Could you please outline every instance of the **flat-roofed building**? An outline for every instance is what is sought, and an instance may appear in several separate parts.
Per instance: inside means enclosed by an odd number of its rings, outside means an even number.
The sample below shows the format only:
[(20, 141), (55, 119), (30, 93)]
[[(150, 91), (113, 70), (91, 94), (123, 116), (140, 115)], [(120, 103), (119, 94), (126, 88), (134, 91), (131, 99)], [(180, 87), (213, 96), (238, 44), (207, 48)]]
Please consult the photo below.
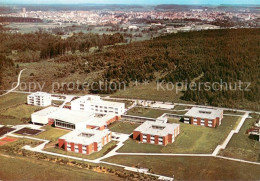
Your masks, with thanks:
[(103, 146), (110, 142), (112, 138), (112, 135), (110, 131), (106, 129), (106, 130), (99, 131), (101, 130), (87, 129), (83, 129), (85, 130), (76, 130), (72, 131), (65, 135), (59, 138), (58, 143), (59, 143), (59, 147), (64, 149), (68, 151), (85, 154), (90, 154), (101, 150)]
[(55, 113), (58, 109), (57, 107), (48, 107), (44, 109), (33, 113), (31, 115), (31, 120), (33, 124), (39, 124), (44, 125), (48, 124), (49, 120), (49, 119), (51, 116), (51, 115)]
[(33, 93), (27, 96), (27, 104), (31, 105), (40, 106), (47, 106), (51, 105), (52, 100), (51, 99), (51, 94), (50, 94), (43, 92), (36, 92), (34, 93)]
[(158, 122), (147, 121), (145, 122), (134, 130), (133, 133), (133, 139), (141, 141), (142, 143), (146, 143), (162, 145), (166, 145), (170, 143), (173, 143), (176, 137), (180, 132), (180, 126), (181, 125), (177, 124), (164, 123)]
[(88, 113), (81, 111), (75, 111), (63, 108), (59, 108), (56, 112), (51, 115), (49, 119), (49, 125), (53, 125), (56, 127), (58, 127), (71, 130), (85, 128), (87, 127), (87, 122), (93, 118), (94, 118), (95, 114), (93, 113)]
[(106, 101), (100, 99), (100, 96), (87, 95), (82, 97), (81, 97), (71, 102), (71, 109), (74, 110), (91, 112), (101, 114), (109, 114), (122, 115), (125, 111), (125, 103)]
[(188, 123), (191, 124), (204, 126), (209, 127), (214, 127), (214, 128), (220, 125), (223, 118), (223, 110), (221, 109), (206, 108), (196, 107), (192, 107), (184, 116), (184, 123)]

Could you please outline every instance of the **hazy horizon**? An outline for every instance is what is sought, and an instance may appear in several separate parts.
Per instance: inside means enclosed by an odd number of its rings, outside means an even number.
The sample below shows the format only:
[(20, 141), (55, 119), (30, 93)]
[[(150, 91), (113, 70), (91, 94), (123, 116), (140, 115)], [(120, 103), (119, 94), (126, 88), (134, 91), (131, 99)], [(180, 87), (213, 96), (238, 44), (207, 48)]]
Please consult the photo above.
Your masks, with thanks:
[(81, 4), (105, 5), (107, 4), (130, 5), (153, 5), (166, 4), (187, 5), (260, 5), (260, 1), (258, 0), (229, 0), (228, 1), (222, 0), (174, 0), (176, 1), (168, 0), (162, 0), (158, 1), (154, 0), (137, 0), (133, 2), (128, 2), (121, 0), (87, 0), (89, 1), (83, 0), (73, 0), (75, 1), (67, 0), (57, 0), (54, 2), (51, 0), (39, 0), (36, 2), (33, 0), (0, 0), (0, 4), (19, 4), (24, 4), (31, 5), (29, 4), (36, 5), (58, 5)]

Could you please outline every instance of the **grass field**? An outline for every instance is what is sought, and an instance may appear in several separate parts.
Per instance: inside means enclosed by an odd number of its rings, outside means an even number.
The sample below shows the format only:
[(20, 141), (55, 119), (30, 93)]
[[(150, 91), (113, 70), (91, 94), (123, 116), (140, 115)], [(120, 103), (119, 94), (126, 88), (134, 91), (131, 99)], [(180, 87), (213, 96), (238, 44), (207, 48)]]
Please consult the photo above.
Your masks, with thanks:
[(234, 111), (224, 110), (224, 114), (230, 114), (239, 115), (243, 115), (245, 113), (243, 112)]
[(237, 158), (252, 161), (256, 161), (260, 162), (260, 143), (257, 139), (259, 139), (253, 136), (248, 136), (250, 135), (246, 134), (246, 130), (252, 127), (253, 124), (255, 123), (256, 119), (247, 119), (244, 123), (241, 129), (238, 134), (234, 134), (227, 146), (226, 149), (221, 151), (220, 154), (221, 155), (229, 157)]
[(24, 146), (26, 145), (30, 145), (30, 146), (34, 147), (42, 143), (41, 141), (34, 140), (23, 138), (19, 139), (15, 138), (13, 139), (17, 139), (17, 140), (13, 142), (9, 142), (1, 146), (0, 145), (0, 150), (4, 150), (9, 152), (11, 150), (16, 150), (16, 151), (20, 149)]
[(3, 109), (13, 106), (24, 103), (26, 103), (27, 99), (27, 94), (11, 93), (10, 93), (6, 95), (1, 97), (0, 102), (0, 112)]
[(115, 122), (110, 125), (108, 126), (110, 127), (108, 127), (110, 131), (115, 132), (121, 133), (130, 134), (134, 131), (133, 130), (139, 126), (141, 125), (139, 124), (133, 123), (120, 121), (116, 121), (118, 122)]
[(11, 107), (6, 110), (4, 110), (0, 111), (0, 124), (7, 125), (15, 125), (27, 123), (30, 121), (31, 114), (36, 111), (42, 109), (42, 107), (28, 105), (24, 104), (19, 104), (21, 105), (15, 105)]
[(118, 142), (111, 140), (113, 141), (111, 141), (102, 148), (99, 152), (95, 152), (89, 155), (81, 154), (82, 153), (69, 152), (62, 149), (56, 147), (54, 148), (46, 148), (45, 151), (54, 152), (54, 153), (58, 153), (66, 155), (78, 157), (92, 160), (103, 156), (112, 149), (113, 149), (113, 148), (117, 143)]
[(36, 136), (35, 137), (43, 139), (52, 140), (50, 141), (55, 142), (59, 139), (58, 138), (68, 133), (70, 131), (68, 130), (57, 128), (52, 127), (48, 125), (42, 128), (46, 130), (47, 131), (44, 131), (38, 135)]
[(259, 180), (260, 176), (260, 166), (251, 164), (230, 161), (212, 157), (184, 157), (154, 156), (114, 156), (104, 160), (106, 161), (129, 166), (138, 166), (151, 169), (151, 171), (157, 174), (168, 175), (166, 176), (172, 177), (174, 174), (174, 178), (178, 180)]
[(146, 152), (161, 153), (159, 152), (166, 153), (212, 153), (218, 144), (221, 144), (225, 139), (231, 130), (236, 127), (240, 119), (239, 117), (229, 116), (225, 116), (223, 120), (221, 125), (217, 128), (210, 128), (199, 126), (182, 123), (177, 120), (169, 119), (169, 122), (174, 123), (179, 123), (181, 127), (180, 134), (176, 138), (175, 142), (166, 146), (162, 146), (149, 144), (139, 143), (131, 139), (128, 140), (123, 147), (122, 147), (117, 151), (122, 152)]
[(180, 92), (176, 93), (175, 90), (165, 90), (158, 88), (156, 82), (152, 82), (147, 85), (142, 84), (138, 84), (137, 86), (130, 85), (130, 87), (125, 89), (126, 90), (121, 90), (110, 96), (113, 97), (132, 98), (138, 99), (151, 100), (158, 101), (177, 102), (189, 103), (180, 99), (180, 97), (184, 94)]
[(102, 173), (98, 173), (93, 171), (91, 171), (84, 169), (76, 168), (68, 166), (65, 166), (45, 161), (32, 159), (26, 157), (22, 157), (14, 156), (16, 157), (5, 155), (0, 153), (0, 163), (1, 167), (0, 172), (0, 178), (3, 180), (123, 180), (115, 176)]
[(139, 107), (135, 107), (131, 109), (126, 113), (129, 115), (139, 116), (143, 117), (156, 118), (160, 116), (165, 113), (169, 113), (183, 115), (188, 111), (175, 111), (167, 110), (157, 109), (147, 108)]

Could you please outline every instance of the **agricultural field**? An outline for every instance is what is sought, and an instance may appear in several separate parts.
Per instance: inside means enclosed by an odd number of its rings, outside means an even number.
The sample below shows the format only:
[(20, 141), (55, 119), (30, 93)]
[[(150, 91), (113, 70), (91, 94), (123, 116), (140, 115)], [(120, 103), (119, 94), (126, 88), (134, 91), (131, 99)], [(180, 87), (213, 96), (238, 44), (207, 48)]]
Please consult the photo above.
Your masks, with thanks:
[[(21, 105), (14, 105), (5, 110), (0, 111), (0, 124), (7, 125), (15, 125), (27, 123), (30, 121), (31, 114), (37, 111), (42, 109), (42, 107), (28, 105), (24, 104), (19, 104)], [(26, 101), (26, 98), (25, 99)]]
[(126, 113), (129, 115), (139, 116), (143, 117), (156, 118), (161, 116), (162, 114), (167, 113), (183, 115), (188, 111), (176, 111), (157, 109), (147, 108), (139, 107), (135, 107), (131, 109)]
[(10, 108), (8, 107), (15, 106), (21, 104), (27, 103), (26, 102), (27, 98), (27, 94), (11, 93), (10, 93), (6, 95), (1, 97), (0, 102), (0, 112), (3, 109)]
[(99, 152), (95, 152), (89, 155), (81, 154), (82, 153), (69, 152), (59, 148), (55, 147), (46, 148), (45, 151), (54, 152), (54, 153), (58, 153), (66, 155), (78, 157), (92, 160), (95, 159), (96, 159), (103, 156), (113, 149), (116, 146), (117, 142), (112, 140), (113, 141), (111, 141), (102, 148)]
[[(120, 156), (116, 156), (105, 159), (105, 161), (129, 166), (133, 167), (137, 167), (148, 168), (151, 172), (168, 176), (173, 177), (177, 180), (259, 180), (260, 176), (260, 166), (232, 161), (211, 157), (185, 157), (177, 156), (179, 157), (171, 156)], [(157, 164), (161, 162), (163, 164)]]
[(252, 127), (252, 126), (256, 121), (258, 119), (250, 118), (248, 120), (247, 118), (243, 125), (239, 132), (239, 133), (233, 135), (225, 150), (221, 150), (220, 155), (224, 156), (229, 157), (247, 160), (252, 161), (260, 162), (260, 143), (258, 140), (257, 136), (251, 136), (248, 134), (246, 134), (246, 130)]
[(116, 121), (118, 122), (115, 122), (108, 126), (109, 130), (113, 132), (123, 133), (127, 134), (131, 134), (133, 131), (133, 130), (139, 126), (140, 126), (140, 124), (127, 122), (120, 121)]
[(76, 168), (71, 166), (67, 166), (40, 160), (33, 159), (26, 157), (11, 156), (0, 153), (0, 165), (6, 165), (0, 169), (0, 175), (1, 179), (6, 180), (20, 180), (21, 178), (24, 180), (71, 180), (71, 173), (73, 173), (73, 180), (123, 180), (113, 175), (110, 175), (96, 172), (80, 168)]
[(221, 144), (225, 139), (231, 130), (236, 127), (241, 117), (229, 116), (225, 116), (222, 121), (222, 123), (219, 127), (215, 128), (211, 128), (193, 125), (183, 123), (175, 119), (169, 119), (168, 121), (171, 123), (180, 123), (180, 134), (176, 138), (175, 142), (166, 146), (162, 146), (143, 143), (138, 143), (137, 141), (130, 139), (125, 143), (126, 144), (117, 151), (122, 152), (129, 152), (133, 153), (137, 152), (167, 153), (207, 153), (212, 153), (218, 144)]

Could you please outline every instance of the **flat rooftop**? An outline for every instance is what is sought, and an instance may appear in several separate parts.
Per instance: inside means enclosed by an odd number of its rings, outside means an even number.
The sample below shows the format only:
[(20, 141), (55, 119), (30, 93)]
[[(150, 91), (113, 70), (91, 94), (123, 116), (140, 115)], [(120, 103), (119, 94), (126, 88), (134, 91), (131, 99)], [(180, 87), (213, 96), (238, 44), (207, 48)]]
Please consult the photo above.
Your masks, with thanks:
[(147, 121), (145, 122), (134, 130), (134, 131), (138, 131), (144, 134), (156, 135), (161, 136), (165, 136), (169, 134), (174, 134), (174, 129), (180, 126), (181, 125), (177, 124), (173, 123), (174, 124), (168, 123), (163, 123), (157, 122)]
[(196, 107), (192, 107), (184, 116), (190, 117), (194, 117), (206, 119), (214, 119), (218, 117), (221, 117), (221, 115), (223, 112), (223, 110), (221, 109), (205, 108)]
[(39, 111), (32, 113), (32, 115), (41, 116), (48, 116), (56, 112), (59, 108), (55, 107), (51, 107), (53, 106), (49, 107), (48, 107)]
[(35, 92), (29, 95), (30, 96), (44, 96), (51, 95), (49, 93), (43, 92)]
[(60, 108), (54, 112), (51, 116), (51, 118), (56, 119), (67, 122), (75, 124), (79, 122), (85, 122), (94, 117), (96, 115), (93, 113), (91, 113), (83, 111), (79, 111), (71, 110), (63, 108)]
[(107, 130), (101, 130), (103, 131), (91, 129), (86, 129), (82, 130), (76, 130), (72, 131), (65, 135), (59, 138), (66, 140), (68, 142), (72, 142), (77, 144), (88, 145), (95, 142), (100, 142), (102, 138), (106, 136), (106, 135), (110, 133), (110, 131), (106, 129)]
[(101, 104), (99, 105), (110, 107), (110, 106), (113, 107), (120, 107), (125, 106), (125, 104), (120, 102), (105, 101), (101, 99), (100, 100), (100, 96), (89, 95), (85, 95), (85, 96), (79, 98), (73, 101), (74, 102), (80, 103), (84, 103), (89, 102), (93, 104)]
[(115, 117), (116, 115), (111, 114), (99, 116), (96, 114), (95, 116), (86, 122), (87, 125), (100, 127), (106, 125), (107, 125), (107, 121)]

